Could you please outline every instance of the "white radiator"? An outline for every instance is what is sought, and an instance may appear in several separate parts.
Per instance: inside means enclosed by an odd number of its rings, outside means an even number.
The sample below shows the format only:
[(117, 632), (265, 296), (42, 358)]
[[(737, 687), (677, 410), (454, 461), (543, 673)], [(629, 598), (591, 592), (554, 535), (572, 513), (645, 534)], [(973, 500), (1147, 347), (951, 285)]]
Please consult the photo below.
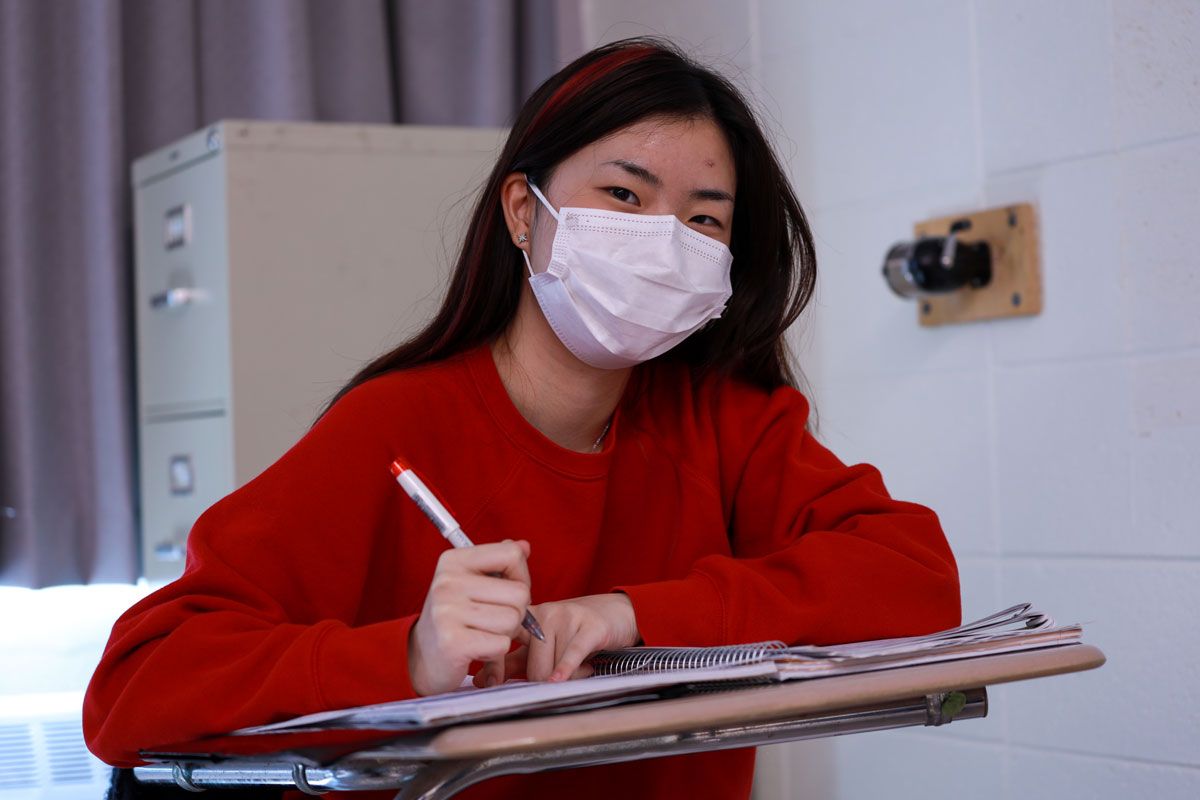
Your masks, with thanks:
[(81, 709), (83, 696), (81, 692), (0, 695), (0, 800), (102, 800), (108, 787), (111, 769), (90, 753), (84, 745), (81, 726)]

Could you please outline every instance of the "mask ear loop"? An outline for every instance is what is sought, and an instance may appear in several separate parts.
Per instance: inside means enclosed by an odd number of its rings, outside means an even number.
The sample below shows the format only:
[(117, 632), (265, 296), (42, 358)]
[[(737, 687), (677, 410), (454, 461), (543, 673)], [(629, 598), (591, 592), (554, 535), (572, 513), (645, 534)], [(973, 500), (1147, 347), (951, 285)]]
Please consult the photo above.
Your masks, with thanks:
[(557, 222), (561, 222), (561, 218), (545, 197), (537, 186), (527, 178), (527, 183), (537, 197), (547, 209), (552, 216)]
[[(557, 222), (561, 222), (560, 216), (551, 205), (536, 185), (527, 177), (527, 184), (533, 192)], [(534, 275), (529, 257), (525, 249), (521, 247), (521, 251), (525, 261), (531, 278), (535, 276)]]

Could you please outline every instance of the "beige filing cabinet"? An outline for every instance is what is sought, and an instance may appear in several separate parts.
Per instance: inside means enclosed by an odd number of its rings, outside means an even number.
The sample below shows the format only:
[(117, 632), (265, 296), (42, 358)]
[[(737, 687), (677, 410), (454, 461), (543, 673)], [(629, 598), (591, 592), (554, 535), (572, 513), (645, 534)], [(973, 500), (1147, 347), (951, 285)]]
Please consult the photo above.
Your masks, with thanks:
[(433, 315), (442, 295), (472, 205), (502, 145), (502, 130), (439, 127), (221, 121), (133, 163), (142, 565), (149, 581), (166, 581), (182, 573), (186, 536), (203, 510), (268, 467), (306, 431), (321, 407), (362, 364), (398, 343)]

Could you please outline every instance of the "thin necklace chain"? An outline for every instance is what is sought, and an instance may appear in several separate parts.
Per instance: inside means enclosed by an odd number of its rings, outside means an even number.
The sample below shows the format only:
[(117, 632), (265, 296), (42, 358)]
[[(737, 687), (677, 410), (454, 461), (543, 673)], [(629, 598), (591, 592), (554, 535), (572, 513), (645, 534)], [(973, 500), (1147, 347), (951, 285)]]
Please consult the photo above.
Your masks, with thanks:
[(592, 452), (598, 452), (601, 448), (603, 441), (609, 430), (613, 418), (610, 416), (598, 438), (594, 441), (592, 448)]

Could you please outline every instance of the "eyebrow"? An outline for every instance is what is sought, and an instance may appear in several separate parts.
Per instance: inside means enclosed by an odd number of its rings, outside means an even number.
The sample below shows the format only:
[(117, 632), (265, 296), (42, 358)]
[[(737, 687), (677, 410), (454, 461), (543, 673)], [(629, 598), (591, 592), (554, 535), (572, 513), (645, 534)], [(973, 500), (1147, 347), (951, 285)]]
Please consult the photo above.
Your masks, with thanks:
[[(644, 167), (628, 160), (618, 159), (604, 162), (601, 165), (614, 165), (620, 167), (628, 173), (643, 180), (657, 188), (662, 186), (662, 179)], [(690, 193), (690, 198), (729, 202), (734, 203), (734, 197), (723, 190), (712, 188), (693, 189)]]

